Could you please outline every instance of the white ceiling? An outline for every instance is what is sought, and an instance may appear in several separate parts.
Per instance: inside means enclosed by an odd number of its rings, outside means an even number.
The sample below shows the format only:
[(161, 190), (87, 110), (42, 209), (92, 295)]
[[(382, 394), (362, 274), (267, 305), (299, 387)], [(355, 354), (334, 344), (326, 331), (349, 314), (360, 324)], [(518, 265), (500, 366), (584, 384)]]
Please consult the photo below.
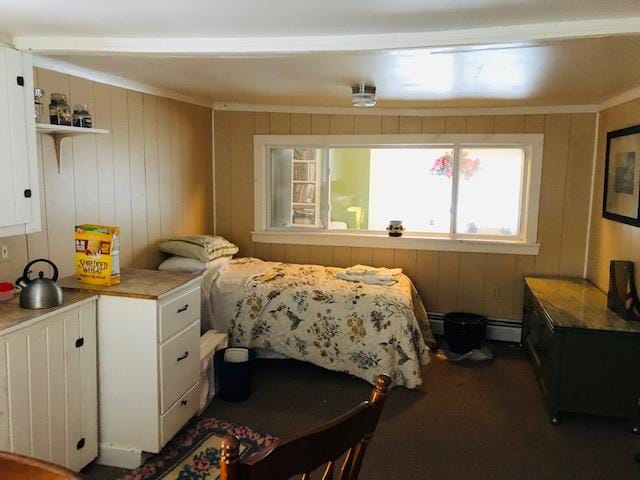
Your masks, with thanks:
[(239, 56), (218, 58), (199, 57), (115, 56), (67, 56), (61, 58), (78, 65), (131, 78), (141, 82), (209, 100), (242, 103), (315, 106), (350, 106), (350, 85), (365, 82), (377, 85), (379, 107), (485, 106), (597, 104), (611, 97), (640, 85), (640, 35), (547, 42), (541, 45), (503, 48), (498, 46), (483, 50), (470, 49), (436, 50), (418, 49), (395, 51), (339, 52), (275, 55), (254, 55), (248, 58)]
[(434, 31), (574, 20), (633, 17), (640, 15), (640, 6), (638, 0), (182, 0), (178, 1), (162, 0), (0, 0), (0, 32), (15, 36), (47, 36), (216, 37), (250, 37), (261, 36), (362, 34)]
[(364, 81), (378, 86), (379, 106), (413, 108), (447, 106), (523, 106), (595, 104), (640, 85), (640, 0), (313, 0), (183, 0), (179, 2), (162, 0), (65, 0), (0, 0), (0, 32), (19, 48), (54, 57), (75, 65), (173, 91), (202, 101), (311, 106), (350, 106), (350, 85)]

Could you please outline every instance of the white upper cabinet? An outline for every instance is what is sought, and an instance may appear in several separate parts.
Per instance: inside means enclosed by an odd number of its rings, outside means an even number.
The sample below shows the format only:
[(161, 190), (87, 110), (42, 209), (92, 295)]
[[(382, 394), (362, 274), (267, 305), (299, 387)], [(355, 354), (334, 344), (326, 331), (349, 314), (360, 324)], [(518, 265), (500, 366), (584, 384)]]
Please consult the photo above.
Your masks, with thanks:
[(10, 48), (0, 47), (0, 223), (0, 236), (16, 235), (40, 231), (40, 216), (36, 138), (33, 90), (33, 73), (30, 55)]

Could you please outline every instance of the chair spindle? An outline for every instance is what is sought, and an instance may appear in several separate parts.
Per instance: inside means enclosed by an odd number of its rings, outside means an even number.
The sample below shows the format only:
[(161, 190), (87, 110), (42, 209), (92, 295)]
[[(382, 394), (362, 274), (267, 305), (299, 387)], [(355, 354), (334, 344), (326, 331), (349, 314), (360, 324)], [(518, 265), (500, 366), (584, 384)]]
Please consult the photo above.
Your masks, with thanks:
[(347, 480), (350, 472), (353, 456), (353, 448), (350, 448), (347, 452), (339, 473), (338, 480)]
[(333, 460), (329, 462), (328, 462), (326, 466), (321, 480), (333, 480), (334, 466), (335, 462)]

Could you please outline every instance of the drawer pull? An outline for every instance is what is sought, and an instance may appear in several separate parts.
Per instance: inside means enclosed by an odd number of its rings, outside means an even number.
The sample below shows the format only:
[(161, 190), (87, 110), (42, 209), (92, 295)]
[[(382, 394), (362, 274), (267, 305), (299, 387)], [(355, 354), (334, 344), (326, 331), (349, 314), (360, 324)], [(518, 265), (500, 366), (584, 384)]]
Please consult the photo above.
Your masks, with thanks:
[(180, 402), (182, 406), (186, 406), (188, 402), (186, 399), (182, 399), (184, 400), (180, 400), (182, 401)]
[(189, 306), (189, 304), (187, 304), (177, 310), (177, 312), (178, 314), (183, 312), (187, 310)]
[(187, 358), (189, 356), (189, 352), (187, 350), (183, 355), (177, 358), (177, 360), (178, 362), (183, 360)]

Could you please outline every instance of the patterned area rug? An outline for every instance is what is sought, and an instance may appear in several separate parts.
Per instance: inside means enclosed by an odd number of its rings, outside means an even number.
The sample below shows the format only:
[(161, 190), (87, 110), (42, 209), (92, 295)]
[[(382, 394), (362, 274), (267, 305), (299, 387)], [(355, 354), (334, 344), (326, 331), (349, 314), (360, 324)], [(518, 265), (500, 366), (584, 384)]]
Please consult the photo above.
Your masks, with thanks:
[(143, 465), (125, 476), (122, 480), (217, 480), (219, 476), (220, 445), (223, 437), (227, 434), (235, 434), (240, 440), (240, 446), (241, 457), (249, 455), (273, 445), (277, 438), (273, 436), (256, 432), (247, 427), (241, 426), (211, 418), (196, 418), (165, 446), (159, 454), (153, 456)]

